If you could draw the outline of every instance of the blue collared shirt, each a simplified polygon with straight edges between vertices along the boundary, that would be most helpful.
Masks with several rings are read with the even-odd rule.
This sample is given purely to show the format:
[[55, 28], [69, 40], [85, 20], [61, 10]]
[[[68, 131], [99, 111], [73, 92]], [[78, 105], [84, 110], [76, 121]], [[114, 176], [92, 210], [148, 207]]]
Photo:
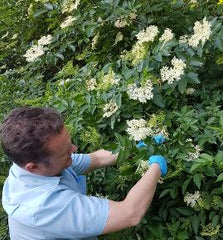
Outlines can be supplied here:
[[105, 226], [108, 215], [109, 208], [108, 199], [101, 199], [91, 196], [86, 196], [86, 181], [85, 176], [81, 175], [89, 166], [91, 160], [89, 154], [72, 154], [72, 165], [61, 173], [61, 176], [49, 177], [33, 174], [14, 164], [10, 167], [9, 175], [4, 185], [3, 190], [2, 204], [5, 210], [8, 214], [10, 234], [11, 240], [57, 240], [61, 239], [72, 240], [86, 239], [91, 240], [97, 239], [96, 236], [101, 234]]

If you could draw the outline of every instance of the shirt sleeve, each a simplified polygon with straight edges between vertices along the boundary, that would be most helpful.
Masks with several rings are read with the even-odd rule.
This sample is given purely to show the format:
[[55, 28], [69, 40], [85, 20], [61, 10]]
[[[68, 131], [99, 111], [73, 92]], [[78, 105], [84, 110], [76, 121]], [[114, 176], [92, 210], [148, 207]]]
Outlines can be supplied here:
[[91, 160], [90, 155], [88, 154], [72, 154], [72, 164], [71, 168], [78, 174], [76, 175], [80, 175], [82, 174], [86, 171], [90, 164]]
[[99, 235], [103, 232], [107, 220], [109, 209], [109, 203], [107, 199], [102, 199], [91, 196], [86, 196], [67, 189], [63, 189], [56, 192], [51, 193], [47, 198], [39, 207], [38, 211], [34, 215], [34, 226], [37, 227], [52, 236], [56, 238], [82, 238], [91, 237]]

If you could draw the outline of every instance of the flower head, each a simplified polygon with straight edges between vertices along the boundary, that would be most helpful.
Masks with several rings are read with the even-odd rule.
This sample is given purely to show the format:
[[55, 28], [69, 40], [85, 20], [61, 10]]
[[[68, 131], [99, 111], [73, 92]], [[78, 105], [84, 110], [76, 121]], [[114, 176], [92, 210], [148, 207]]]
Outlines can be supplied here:
[[192, 95], [196, 90], [193, 88], [187, 88], [186, 91], [186, 95]]
[[88, 80], [87, 79], [86, 84], [87, 90], [90, 91], [97, 89], [96, 88], [97, 83], [95, 78], [92, 78]]
[[197, 48], [200, 42], [202, 43], [202, 47], [209, 38], [211, 34], [211, 26], [210, 22], [207, 21], [205, 17], [202, 21], [196, 21], [193, 28], [194, 32], [194, 34], [189, 38], [188, 43], [191, 47], [196, 48]]
[[127, 120], [127, 123], [128, 127], [126, 131], [131, 136], [129, 137], [135, 140], [135, 141], [139, 141], [144, 139], [148, 136], [152, 135], [152, 130], [151, 128], [147, 126], [147, 122], [143, 119], [138, 119], [140, 120], [134, 119], [132, 120]]
[[60, 26], [61, 28], [65, 28], [73, 24], [73, 22], [77, 19], [75, 17], [69, 16], [64, 20], [66, 21], [62, 22]]
[[110, 102], [105, 105], [103, 109], [104, 112], [103, 117], [109, 117], [115, 113], [118, 109], [118, 107], [115, 101], [114, 100], [110, 100]]
[[30, 49], [27, 50], [24, 56], [25, 57], [27, 62], [32, 62], [38, 58], [39, 57], [43, 55], [44, 53], [43, 47], [40, 45], [41, 46], [37, 45], [33, 45]]
[[152, 25], [148, 27], [147, 26], [146, 30], [143, 30], [139, 32], [136, 36], [138, 40], [138, 42], [136, 43], [141, 44], [143, 44], [141, 43], [146, 42], [153, 41], [159, 32], [158, 28], [157, 27], [157, 26]]
[[123, 18], [118, 19], [115, 23], [115, 26], [118, 28], [122, 28], [128, 25], [128, 22]]
[[189, 152], [186, 159], [188, 161], [193, 161], [197, 159], [200, 155], [201, 150], [202, 150], [199, 145], [193, 146], [194, 148], [194, 152]]
[[176, 59], [178, 58], [174, 57], [171, 62], [172, 66], [173, 67], [169, 67], [165, 66], [161, 69], [161, 79], [164, 83], [166, 81], [169, 83], [167, 84], [171, 84], [175, 81], [179, 80], [184, 73], [184, 69], [186, 68], [186, 64], [180, 59]]
[[41, 37], [38, 41], [38, 45], [41, 45], [42, 46], [50, 44], [52, 40], [52, 36], [50, 35], [45, 36]]
[[133, 47], [132, 52], [131, 50], [132, 59], [133, 57], [132, 61], [133, 65], [137, 64], [141, 59], [143, 59], [146, 53], [146, 51], [145, 47], [137, 42]]
[[166, 28], [164, 32], [160, 38], [159, 37], [159, 41], [166, 43], [166, 42], [171, 40], [173, 37], [174, 36], [171, 29], [167, 28]]
[[78, 6], [80, 2], [80, 0], [76, 0], [74, 4], [73, 0], [64, 0], [62, 4], [62, 13], [68, 12], [69, 13], [76, 9], [77, 9]]
[[186, 206], [191, 206], [193, 208], [196, 204], [197, 202], [200, 198], [200, 193], [201, 192], [197, 191], [193, 194], [191, 194], [187, 192], [185, 196], [184, 197], [184, 202], [188, 205]]
[[149, 165], [147, 161], [143, 160], [139, 160], [139, 163], [137, 167], [136, 172], [137, 173], [142, 176], [144, 175], [149, 168]]
[[147, 81], [143, 87], [137, 87], [136, 84], [130, 84], [128, 87], [127, 93], [130, 99], [138, 100], [139, 101], [143, 103], [144, 103], [148, 102], [146, 101], [152, 99], [154, 95], [152, 91], [153, 89], [152, 81], [148, 80]]
[[115, 74], [113, 70], [110, 69], [108, 73], [109, 74], [104, 75], [103, 78], [103, 84], [106, 85], [117, 85], [119, 83], [120, 79], [116, 78], [115, 79]]

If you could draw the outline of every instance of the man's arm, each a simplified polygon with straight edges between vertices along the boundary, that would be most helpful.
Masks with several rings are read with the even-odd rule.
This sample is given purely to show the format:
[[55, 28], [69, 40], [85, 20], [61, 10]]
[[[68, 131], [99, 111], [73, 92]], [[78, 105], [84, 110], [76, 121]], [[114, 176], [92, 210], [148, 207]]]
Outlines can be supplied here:
[[89, 154], [91, 159], [90, 165], [89, 166], [85, 172], [86, 173], [87, 173], [95, 169], [104, 167], [113, 165], [115, 162], [117, 158], [118, 154], [113, 154], [110, 152], [102, 149], [100, 150], [99, 150]]
[[122, 202], [109, 201], [109, 215], [104, 230], [102, 234], [110, 233], [124, 229], [130, 227], [138, 225], [144, 216], [150, 205], [152, 201], [154, 195], [158, 180], [160, 177], [161, 172], [158, 164], [154, 163], [141, 179], [135, 184], [126, 197]]

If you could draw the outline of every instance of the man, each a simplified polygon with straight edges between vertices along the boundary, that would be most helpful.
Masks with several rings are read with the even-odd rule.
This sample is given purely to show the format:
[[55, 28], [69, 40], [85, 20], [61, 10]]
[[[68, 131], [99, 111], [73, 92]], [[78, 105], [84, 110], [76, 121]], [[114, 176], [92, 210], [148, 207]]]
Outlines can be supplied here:
[[89, 154], [73, 154], [78, 148], [71, 143], [70, 135], [64, 125], [60, 115], [51, 108], [22, 107], [14, 110], [4, 121], [1, 127], [1, 141], [2, 147], [5, 152], [13, 162], [9, 175], [4, 185], [2, 202], [4, 208], [8, 215], [10, 235], [12, 240], [43, 240], [68, 239], [72, 240], [85, 239], [91, 240], [97, 239], [97, 235], [113, 232], [137, 225], [142, 219], [151, 203], [156, 187], [160, 175], [166, 173], [166, 160], [161, 156], [153, 156], [150, 160], [151, 167], [130, 191], [123, 201], [114, 201], [105, 199], [101, 199], [91, 196], [86, 196], [85, 176], [81, 175], [96, 169], [114, 164], [117, 157], [109, 152], [104, 150], [99, 150]]

